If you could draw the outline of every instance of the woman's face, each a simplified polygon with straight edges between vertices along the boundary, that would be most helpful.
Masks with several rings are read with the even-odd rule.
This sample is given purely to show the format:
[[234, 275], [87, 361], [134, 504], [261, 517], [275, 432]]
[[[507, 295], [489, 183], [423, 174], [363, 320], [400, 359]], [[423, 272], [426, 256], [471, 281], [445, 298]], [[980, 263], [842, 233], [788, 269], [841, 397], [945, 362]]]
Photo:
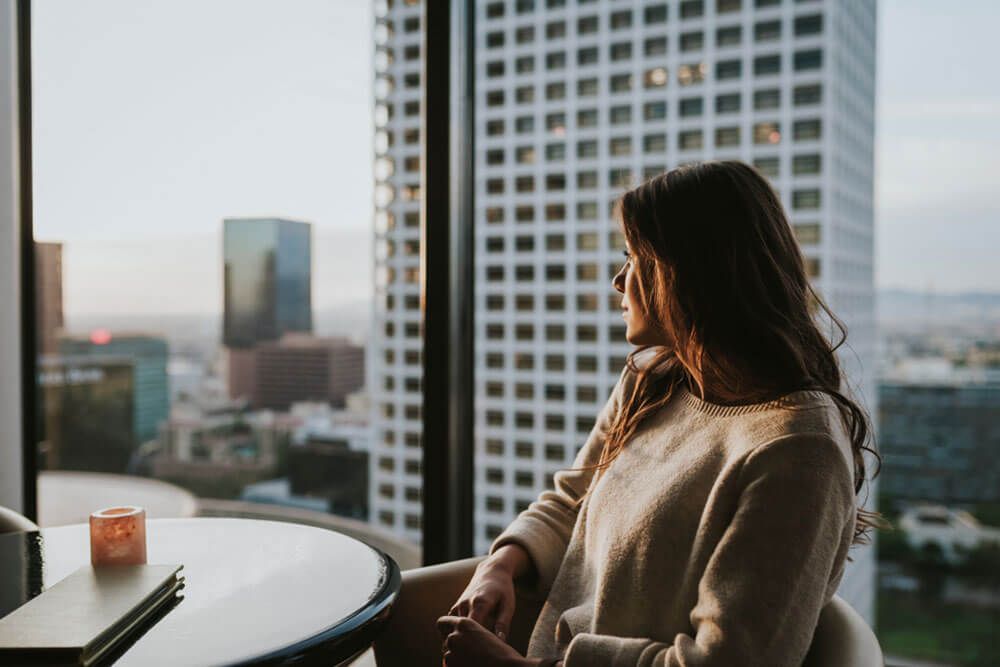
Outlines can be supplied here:
[[664, 343], [662, 332], [658, 332], [647, 311], [640, 294], [639, 285], [639, 276], [632, 253], [631, 247], [627, 245], [625, 253], [626, 261], [613, 279], [613, 287], [623, 295], [621, 300], [622, 316], [626, 325], [626, 338], [629, 343], [635, 345], [660, 345]]

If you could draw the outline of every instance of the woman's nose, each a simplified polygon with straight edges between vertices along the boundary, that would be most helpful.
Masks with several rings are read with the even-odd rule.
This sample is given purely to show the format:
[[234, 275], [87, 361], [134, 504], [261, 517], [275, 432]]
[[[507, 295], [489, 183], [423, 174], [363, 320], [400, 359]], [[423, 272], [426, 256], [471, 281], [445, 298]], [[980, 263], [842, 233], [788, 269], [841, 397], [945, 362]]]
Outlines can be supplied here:
[[615, 289], [620, 292], [624, 294], [624, 267], [614, 276], [612, 282]]

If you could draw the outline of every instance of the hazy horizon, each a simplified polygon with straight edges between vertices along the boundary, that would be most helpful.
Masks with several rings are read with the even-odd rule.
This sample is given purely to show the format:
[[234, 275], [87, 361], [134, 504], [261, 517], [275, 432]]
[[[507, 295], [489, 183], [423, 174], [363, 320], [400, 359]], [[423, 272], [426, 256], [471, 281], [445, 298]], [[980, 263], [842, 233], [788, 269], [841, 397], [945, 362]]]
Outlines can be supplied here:
[[[365, 1], [279, 3], [275, 0], [158, 1], [94, 0], [84, 4], [37, 0], [33, 6], [35, 237], [64, 243], [64, 288], [66, 317], [97, 313], [212, 314], [222, 310], [221, 228], [223, 217], [276, 215], [314, 223], [313, 300], [317, 311], [370, 298], [372, 277], [372, 61], [370, 4]], [[994, 194], [995, 173], [1000, 173], [1000, 137], [993, 122], [1000, 116], [1000, 76], [995, 69], [992, 27], [1000, 17], [1000, 5], [984, 2], [943, 3], [893, 0], [879, 3], [876, 145], [876, 287], [949, 292], [1000, 290], [1000, 264], [993, 255], [1000, 244], [1000, 204]]]

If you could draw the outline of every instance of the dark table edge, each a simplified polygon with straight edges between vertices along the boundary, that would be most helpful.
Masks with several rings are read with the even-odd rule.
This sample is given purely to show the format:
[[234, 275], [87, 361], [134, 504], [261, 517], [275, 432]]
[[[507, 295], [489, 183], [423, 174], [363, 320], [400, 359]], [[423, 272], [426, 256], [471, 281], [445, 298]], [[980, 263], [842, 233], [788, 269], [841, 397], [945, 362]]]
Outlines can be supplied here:
[[244, 667], [252, 665], [323, 665], [327, 667], [354, 657], [368, 649], [380, 634], [390, 615], [401, 588], [401, 572], [396, 562], [382, 550], [359, 540], [377, 554], [385, 567], [382, 584], [369, 600], [366, 606], [348, 617], [338, 620], [326, 629], [306, 639], [273, 652], [227, 664], [226, 667]]

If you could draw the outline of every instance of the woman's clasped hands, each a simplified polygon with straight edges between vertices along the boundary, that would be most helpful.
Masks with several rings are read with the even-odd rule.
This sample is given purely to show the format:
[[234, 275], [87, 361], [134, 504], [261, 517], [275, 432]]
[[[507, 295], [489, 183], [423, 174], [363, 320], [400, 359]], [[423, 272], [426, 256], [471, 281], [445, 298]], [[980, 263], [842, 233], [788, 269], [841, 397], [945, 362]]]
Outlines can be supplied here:
[[503, 562], [495, 559], [486, 559], [479, 563], [470, 582], [446, 615], [438, 618], [437, 627], [442, 639], [443, 664], [449, 667], [530, 667], [539, 662], [520, 655], [507, 641], [515, 604], [515, 592], [512, 572]]

